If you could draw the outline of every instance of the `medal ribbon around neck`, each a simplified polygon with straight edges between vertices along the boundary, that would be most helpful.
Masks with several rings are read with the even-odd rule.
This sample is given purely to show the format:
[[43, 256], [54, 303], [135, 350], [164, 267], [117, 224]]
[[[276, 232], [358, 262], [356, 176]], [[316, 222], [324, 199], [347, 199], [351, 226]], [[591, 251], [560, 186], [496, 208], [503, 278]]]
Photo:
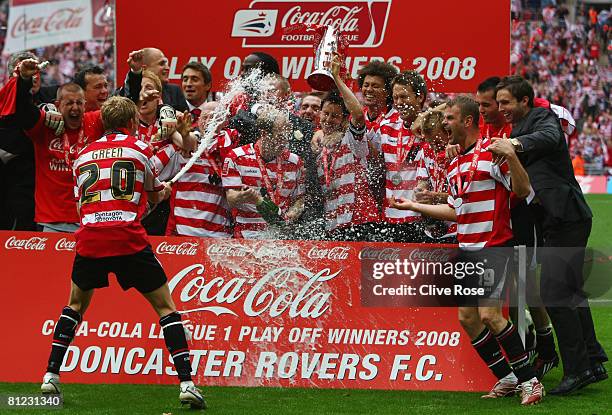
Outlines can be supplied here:
[[81, 126], [78, 133], [78, 139], [77, 139], [75, 151], [72, 151], [72, 147], [69, 140], [67, 132], [64, 132], [63, 137], [63, 144], [64, 156], [67, 166], [71, 167], [73, 161], [80, 152], [85, 146], [84, 130], [83, 126]]
[[470, 185], [476, 171], [481, 152], [482, 138], [479, 138], [476, 143], [471, 163], [468, 170], [465, 185], [463, 184], [463, 180], [461, 177], [460, 162], [459, 164], [460, 157], [457, 157], [457, 172], [456, 179], [457, 191], [456, 198], [461, 198], [465, 193]]
[[259, 141], [254, 144], [255, 155], [261, 172], [263, 182], [270, 197], [274, 203], [278, 205], [278, 200], [280, 200], [280, 195], [283, 185], [283, 175], [281, 170], [284, 157], [282, 157], [283, 153], [279, 154], [276, 158], [276, 167], [275, 172], [277, 181], [277, 185], [275, 190], [274, 190], [269, 176], [267, 170], [266, 164], [262, 158], [261, 151], [260, 143]]

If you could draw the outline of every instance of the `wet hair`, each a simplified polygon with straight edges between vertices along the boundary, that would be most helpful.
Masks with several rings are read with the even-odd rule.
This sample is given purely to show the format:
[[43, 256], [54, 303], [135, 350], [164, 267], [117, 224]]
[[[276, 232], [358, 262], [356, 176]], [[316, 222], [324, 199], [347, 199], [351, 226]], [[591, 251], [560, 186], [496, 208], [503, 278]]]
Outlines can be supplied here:
[[275, 125], [277, 124], [277, 121], [281, 119], [289, 122], [289, 119], [286, 113], [283, 112], [276, 108], [271, 107], [267, 107], [266, 110], [259, 114], [255, 122], [255, 127], [260, 135], [264, 133], [271, 135], [273, 134]]
[[329, 91], [326, 96], [322, 99], [321, 106], [321, 110], [326, 103], [335, 104], [340, 106], [343, 116], [346, 117], [350, 114], [348, 110], [345, 105], [344, 101], [341, 96], [337, 89], [332, 89], [334, 90]]
[[421, 106], [423, 106], [427, 97], [427, 87], [424, 78], [417, 72], [413, 70], [407, 70], [400, 73], [394, 77], [391, 84], [392, 88], [397, 85], [409, 86], [413, 92], [417, 97], [421, 98]]
[[472, 116], [473, 120], [473, 128], [478, 128], [479, 124], [479, 118], [480, 116], [478, 103], [472, 98], [466, 95], [459, 95], [447, 102], [446, 108], [450, 108], [455, 106], [459, 108], [462, 119], [464, 119], [468, 116]]
[[478, 92], [483, 93], [493, 89], [494, 93], [497, 87], [502, 78], [495, 76], [494, 77], [490, 77], [486, 79], [478, 85], [477, 90]]
[[421, 129], [422, 133], [430, 133], [438, 129], [442, 129], [443, 127], [444, 114], [440, 111], [435, 111], [427, 111], [423, 117], [423, 120], [421, 125]]
[[390, 64], [379, 60], [374, 60], [358, 71], [358, 82], [359, 88], [362, 88], [366, 76], [376, 76], [381, 77], [384, 81], [387, 94], [387, 106], [390, 108], [393, 102], [392, 95], [392, 86], [391, 84], [393, 79], [399, 72], [397, 68]]
[[276, 74], [280, 74], [279, 66], [277, 60], [272, 56], [264, 52], [254, 52], [250, 54], [258, 57], [259, 61], [258, 65], [265, 74], [275, 73]]
[[508, 90], [513, 97], [520, 101], [526, 96], [528, 97], [528, 106], [533, 108], [534, 104], [534, 91], [530, 83], [522, 77], [517, 75], [511, 75], [503, 78], [497, 85], [496, 90], [496, 95], [498, 90], [504, 89]]
[[105, 75], [105, 72], [103, 68], [97, 65], [89, 64], [85, 66], [75, 74], [73, 82], [77, 84], [85, 91], [87, 84], [86, 79], [86, 75], [90, 74], [95, 75]]
[[208, 67], [200, 62], [192, 61], [183, 66], [181, 74], [183, 74], [187, 69], [191, 69], [197, 71], [201, 74], [205, 84], [212, 83], [212, 76]]
[[271, 75], [275, 81], [279, 83], [279, 86], [283, 89], [284, 95], [288, 95], [291, 91], [291, 87], [289, 81], [284, 77], [278, 74], [274, 74], [272, 75]]

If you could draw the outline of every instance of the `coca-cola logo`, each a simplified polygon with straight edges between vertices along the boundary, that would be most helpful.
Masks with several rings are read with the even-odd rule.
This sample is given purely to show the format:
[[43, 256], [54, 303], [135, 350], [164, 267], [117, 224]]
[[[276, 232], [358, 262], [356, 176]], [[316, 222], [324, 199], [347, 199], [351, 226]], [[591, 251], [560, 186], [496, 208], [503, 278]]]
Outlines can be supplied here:
[[338, 246], [330, 248], [321, 248], [314, 246], [308, 251], [308, 258], [315, 259], [341, 260], [345, 260], [349, 257], [350, 248], [346, 247]]
[[211, 244], [207, 249], [208, 256], [215, 256], [238, 257], [246, 257], [250, 250], [246, 247], [242, 245], [236, 244]]
[[28, 239], [18, 239], [14, 236], [12, 236], [6, 240], [5, 245], [5, 249], [31, 250], [40, 251], [45, 250], [46, 246], [46, 242], [48, 238], [40, 237], [32, 237]]
[[76, 243], [75, 241], [68, 239], [64, 237], [62, 238], [56, 242], [55, 246], [55, 250], [58, 251], [74, 251]]
[[452, 255], [455, 250], [446, 248], [429, 248], [425, 249], [414, 249], [408, 254], [408, 259], [413, 262], [417, 261], [421, 261], [435, 263], [443, 263], [447, 262], [451, 259]]
[[56, 137], [49, 142], [49, 150], [54, 151], [63, 151], [63, 141], [61, 137]]
[[317, 25], [334, 27], [341, 32], [355, 32], [359, 30], [359, 20], [358, 15], [363, 9], [363, 7], [355, 6], [333, 6], [322, 12], [317, 12], [303, 11], [302, 6], [298, 4], [287, 11], [282, 20], [282, 26], [283, 28], [295, 25], [302, 24], [314, 26]]
[[25, 13], [18, 16], [13, 25], [10, 32], [13, 38], [17, 38], [44, 33], [50, 34], [51, 33], [77, 29], [82, 25], [86, 9], [82, 7], [71, 8], [67, 7], [57, 9], [47, 16], [42, 16], [30, 17]]
[[196, 255], [199, 243], [195, 242], [185, 242], [178, 244], [170, 244], [164, 241], [157, 246], [156, 251], [157, 254], [166, 254], [185, 255], [192, 256]]
[[201, 264], [193, 264], [178, 272], [168, 283], [171, 292], [180, 291], [172, 297], [182, 303], [198, 305], [196, 308], [188, 309], [189, 305], [178, 308], [187, 313], [200, 312], [209, 312], [219, 315], [227, 314], [238, 316], [236, 303], [242, 303], [242, 311], [246, 316], [253, 317], [264, 315], [275, 317], [286, 315], [291, 318], [318, 318], [331, 308], [329, 301], [332, 293], [325, 283], [339, 275], [339, 271], [332, 273], [329, 268], [314, 272], [302, 267], [283, 267], [273, 268], [260, 278], [242, 277], [234, 277], [227, 280], [217, 276], [207, 280], [204, 274], [205, 267]]
[[389, 261], [393, 261], [399, 259], [400, 259], [401, 248], [382, 248], [364, 247], [359, 253], [358, 258], [361, 260]]
[[299, 259], [299, 252], [297, 247], [283, 244], [271, 243], [266, 243], [255, 245], [246, 246], [239, 243], [231, 242], [224, 243], [212, 243], [207, 249], [208, 256], [213, 257], [223, 256], [224, 257], [236, 257], [240, 258], [250, 256], [260, 259], [278, 259], [282, 260], [289, 259]]
[[[334, 2], [324, 1], [303, 2], [299, 1], [255, 0], [250, 3], [249, 9], [237, 11], [234, 18], [232, 36], [243, 38], [243, 47], [312, 47], [314, 40], [314, 33], [307, 31], [307, 26], [330, 26], [334, 27], [346, 35], [350, 45], [356, 47], [378, 47], [383, 41], [392, 0], [357, 0], [343, 1], [340, 5]], [[252, 34], [255, 29], [249, 26], [260, 25], [265, 23], [274, 25], [264, 33]], [[257, 19], [260, 15], [262, 20], [266, 21], [262, 23]], [[260, 31], [266, 28], [257, 26]], [[263, 16], [275, 16], [267, 19]], [[245, 32], [246, 25], [249, 30]]]

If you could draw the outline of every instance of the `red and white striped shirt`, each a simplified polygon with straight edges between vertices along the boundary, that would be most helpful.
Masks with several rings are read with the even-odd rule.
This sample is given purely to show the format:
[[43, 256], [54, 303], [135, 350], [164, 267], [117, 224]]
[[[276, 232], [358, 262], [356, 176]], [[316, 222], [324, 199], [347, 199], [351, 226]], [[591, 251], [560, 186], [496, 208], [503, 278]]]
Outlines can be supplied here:
[[403, 120], [397, 115], [382, 121], [378, 130], [372, 139], [373, 144], [384, 154], [386, 171], [385, 190], [385, 199], [383, 207], [383, 219], [390, 223], [406, 223], [418, 221], [422, 218], [419, 213], [408, 210], [401, 210], [389, 207], [387, 199], [392, 198], [403, 198], [412, 200], [415, 187], [417, 186], [417, 172], [420, 159], [422, 142], [414, 136], [411, 130], [405, 126]]
[[[274, 186], [275, 202], [284, 213], [304, 194], [304, 170], [302, 158], [286, 149], [277, 158], [269, 162], [263, 161], [270, 181]], [[228, 189], [241, 190], [245, 186], [253, 187], [258, 191], [266, 187], [255, 151], [255, 144], [250, 144], [230, 150], [224, 161], [222, 172], [223, 188]], [[255, 204], [251, 203], [244, 203], [233, 209], [232, 214], [235, 220], [234, 231], [234, 237], [252, 239], [265, 237], [264, 231], [269, 227], [265, 221], [257, 211]]]
[[[484, 139], [479, 152], [477, 143], [471, 146], [458, 156], [452, 160], [448, 168], [448, 181], [450, 192], [448, 199], [448, 204], [455, 209], [457, 217], [457, 239], [461, 248], [476, 248], [502, 246], [513, 238], [510, 222], [510, 176], [508, 166], [506, 162], [498, 166], [492, 163], [493, 154], [486, 150], [490, 142]], [[478, 154], [477, 163], [471, 181], [469, 176], [475, 153]], [[458, 171], [460, 171], [463, 191], [458, 190], [457, 179]]]
[[366, 140], [370, 145], [370, 152], [369, 156], [378, 156], [378, 151], [376, 147], [373, 143], [373, 140], [375, 140], [376, 135], [381, 123], [385, 120], [392, 123], [396, 122], [399, 117], [399, 112], [395, 108], [391, 108], [387, 113], [381, 113], [372, 121], [367, 107], [363, 107], [363, 111], [365, 119], [365, 124], [366, 132], [364, 136]]
[[[216, 136], [210, 149], [199, 157], [192, 166], [173, 186], [173, 190], [170, 202], [170, 213], [166, 231], [166, 235], [180, 235], [215, 238], [231, 238], [231, 216], [224, 189], [221, 185], [221, 161], [235, 145], [233, 138], [237, 138], [235, 130], [221, 132]], [[154, 165], [162, 180], [171, 179], [188, 161], [178, 151], [175, 145], [171, 144], [157, 151], [153, 159]]]
[[[427, 189], [434, 192], [448, 192], [448, 182], [446, 178], [447, 171], [451, 161], [446, 156], [446, 152], [443, 150], [436, 152], [433, 146], [426, 142], [422, 146], [417, 177], [418, 182], [424, 181], [428, 183]], [[426, 229], [425, 232], [429, 237], [442, 238], [447, 238], [456, 236], [457, 228], [456, 222], [452, 221], [444, 221], [446, 233], [442, 235], [433, 235], [431, 231]]]
[[140, 222], [147, 205], [147, 191], [159, 191], [164, 188], [155, 175], [151, 159], [152, 155], [146, 144], [124, 133], [110, 133], [88, 146], [81, 152], [74, 164], [73, 171], [75, 182], [74, 192], [79, 204], [81, 227], [75, 234], [77, 253], [82, 256], [96, 258], [132, 254], [143, 250], [149, 243], [145, 230]]
[[144, 121], [140, 120], [139, 124], [138, 133], [138, 139], [148, 144], [153, 152], [156, 153], [160, 149], [170, 143], [172, 139], [168, 138], [161, 140], [154, 141], [153, 138], [157, 133], [159, 129], [159, 123], [157, 119], [154, 124], [150, 125], [146, 124]]
[[338, 228], [372, 222], [377, 222], [379, 218], [378, 210], [367, 181], [367, 167], [368, 145], [365, 139], [356, 139], [349, 128], [338, 145], [330, 150], [324, 148], [317, 158], [318, 174], [325, 200], [325, 228], [327, 232]]

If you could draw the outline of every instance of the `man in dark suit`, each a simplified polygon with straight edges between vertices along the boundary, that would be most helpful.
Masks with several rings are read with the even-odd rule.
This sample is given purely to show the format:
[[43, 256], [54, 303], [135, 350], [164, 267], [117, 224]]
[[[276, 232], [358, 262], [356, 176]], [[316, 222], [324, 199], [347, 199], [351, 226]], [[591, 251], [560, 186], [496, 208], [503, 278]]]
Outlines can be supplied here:
[[556, 332], [564, 368], [564, 376], [560, 384], [548, 393], [559, 395], [566, 395], [591, 383], [608, 378], [602, 363], [608, 360], [605, 352], [597, 340], [587, 297], [583, 290], [584, 281], [582, 268], [584, 264], [585, 249], [592, 226], [592, 213], [574, 176], [568, 149], [558, 117], [550, 109], [533, 107], [534, 91], [530, 84], [519, 76], [511, 76], [503, 79], [497, 86], [496, 99], [506, 122], [512, 123], [511, 142], [528, 174], [536, 196], [530, 205], [535, 218], [542, 226], [544, 245], [538, 252], [542, 260], [541, 285], [540, 292]]
[[129, 54], [128, 62], [130, 69], [127, 75], [123, 86], [117, 90], [116, 94], [127, 97], [137, 103], [139, 99], [142, 77], [142, 70], [146, 69], [150, 70], [160, 78], [163, 84], [162, 99], [163, 103], [171, 106], [177, 110], [183, 112], [188, 110], [188, 106], [180, 86], [168, 82], [169, 72], [168, 60], [160, 49], [152, 48], [145, 48], [140, 50], [134, 51]]

